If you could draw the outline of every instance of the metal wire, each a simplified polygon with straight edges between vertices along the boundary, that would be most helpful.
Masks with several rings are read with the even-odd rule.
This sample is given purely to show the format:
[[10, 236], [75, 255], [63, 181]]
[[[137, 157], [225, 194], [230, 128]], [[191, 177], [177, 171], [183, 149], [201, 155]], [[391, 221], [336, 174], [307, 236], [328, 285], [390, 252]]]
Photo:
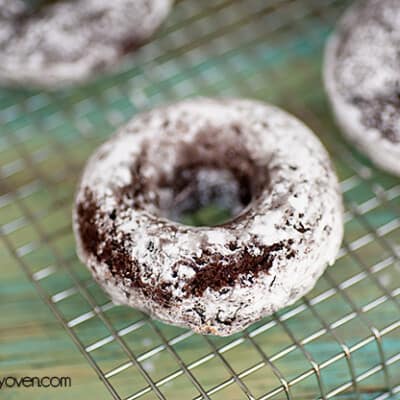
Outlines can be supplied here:
[[[106, 392], [116, 399], [158, 398], [163, 399], [263, 399], [349, 398], [382, 400], [396, 398], [400, 392], [400, 290], [398, 286], [400, 267], [400, 181], [375, 169], [343, 141], [332, 123], [320, 82], [321, 55], [325, 39], [340, 14], [351, 3], [346, 0], [230, 0], [208, 1], [182, 0], [176, 2], [173, 13], [157, 38], [143, 48], [118, 73], [82, 87], [52, 93], [12, 89], [0, 89], [0, 124], [4, 133], [0, 138], [0, 212], [2, 241], [103, 382]], [[254, 325], [242, 333], [226, 339], [200, 337], [188, 331], [163, 325], [134, 310], [123, 310], [96, 291], [97, 286], [75, 256], [70, 216], [74, 187], [81, 168], [90, 152], [114, 130], [138, 111], [177, 99], [195, 95], [226, 95], [254, 97], [274, 102], [298, 115], [318, 133], [326, 144], [337, 166], [345, 202], [346, 235], [337, 263], [328, 269], [314, 290], [300, 302]]]

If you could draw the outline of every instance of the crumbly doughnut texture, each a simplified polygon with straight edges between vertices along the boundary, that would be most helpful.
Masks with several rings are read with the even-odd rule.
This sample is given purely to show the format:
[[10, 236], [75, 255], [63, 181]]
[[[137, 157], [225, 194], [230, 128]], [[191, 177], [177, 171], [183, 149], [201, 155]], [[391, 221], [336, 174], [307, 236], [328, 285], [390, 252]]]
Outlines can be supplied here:
[[93, 74], [107, 70], [119, 61], [125, 55], [143, 44], [150, 38], [166, 17], [172, 5], [172, 0], [52, 0], [35, 1], [40, 5], [35, 7], [27, 0], [0, 0], [0, 82], [13, 85], [43, 86], [50, 88], [84, 81], [91, 78]]
[[389, 172], [400, 175], [400, 2], [396, 0], [366, 0], [357, 2], [345, 14], [340, 21], [335, 32], [328, 42], [325, 54], [324, 76], [325, 84], [336, 118], [344, 133], [377, 165]]
[[[200, 98], [181, 102], [138, 115], [97, 150], [86, 165], [77, 193], [73, 219], [79, 257], [91, 270], [95, 278], [116, 303], [126, 304], [144, 311], [154, 317], [171, 324], [187, 327], [200, 334], [229, 335], [242, 330], [250, 324], [296, 301], [313, 287], [328, 263], [332, 265], [338, 252], [343, 233], [342, 205], [338, 182], [327, 153], [315, 135], [300, 121], [276, 107], [250, 100], [219, 100]], [[183, 197], [194, 182], [201, 187], [209, 187], [223, 178], [228, 181], [226, 188], [232, 195], [239, 188], [239, 197], [246, 206], [237, 216], [225, 223], [214, 227], [194, 227], [175, 222], [166, 217], [174, 202]]]

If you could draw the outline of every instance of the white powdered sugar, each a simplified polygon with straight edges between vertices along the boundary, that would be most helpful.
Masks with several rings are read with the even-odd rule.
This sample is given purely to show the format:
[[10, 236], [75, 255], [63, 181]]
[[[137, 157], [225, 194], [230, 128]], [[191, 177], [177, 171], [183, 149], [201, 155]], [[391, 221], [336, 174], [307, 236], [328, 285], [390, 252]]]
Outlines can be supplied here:
[[324, 76], [326, 88], [336, 117], [345, 134], [379, 166], [388, 171], [400, 175], [400, 15], [400, 2], [396, 0], [369, 0], [358, 2], [347, 11], [339, 23], [336, 32], [330, 39], [326, 48]]
[[[88, 163], [77, 191], [74, 225], [79, 256], [92, 270], [96, 279], [116, 302], [136, 307], [166, 322], [187, 327], [204, 334], [228, 335], [237, 332], [253, 322], [297, 300], [312, 288], [328, 263], [334, 263], [343, 235], [342, 206], [338, 183], [325, 149], [311, 131], [298, 120], [279, 109], [260, 102], [245, 100], [194, 99], [171, 105], [139, 115], [96, 151]], [[234, 159], [229, 168], [246, 164], [248, 158], [258, 168], [252, 179], [253, 184], [262, 175], [268, 176], [259, 192], [236, 219], [215, 227], [191, 227], [166, 219], [156, 204], [162, 182], [173, 182], [175, 174], [198, 160], [213, 164], [213, 157], [227, 163]], [[80, 210], [90, 210], [92, 197], [96, 200], [97, 216], [94, 221], [102, 234], [111, 235], [130, 257], [136, 281], [107, 263], [99, 248], [94, 252], [87, 249], [82, 228], [84, 221]], [[137, 191], [133, 207], [120, 208], [118, 193], [127, 184]], [[159, 293], [168, 294], [164, 303]], [[172, 195], [164, 188], [167, 197]], [[241, 153], [229, 154], [239, 149]]]
[[141, 45], [150, 38], [166, 17], [172, 5], [172, 0], [78, 0], [70, 1], [60, 0], [36, 10], [29, 10], [28, 2], [21, 0], [0, 0], [0, 82], [22, 85], [22, 84], [52, 87], [78, 82], [91, 78], [93, 73], [106, 70], [119, 61], [125, 53]]

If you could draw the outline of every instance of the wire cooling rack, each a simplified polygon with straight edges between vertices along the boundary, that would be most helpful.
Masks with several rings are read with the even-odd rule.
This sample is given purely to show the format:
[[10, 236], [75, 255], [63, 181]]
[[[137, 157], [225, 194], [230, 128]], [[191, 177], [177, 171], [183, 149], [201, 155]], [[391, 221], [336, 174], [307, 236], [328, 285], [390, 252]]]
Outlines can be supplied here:
[[[332, 121], [320, 80], [323, 45], [337, 18], [350, 2], [342, 0], [181, 0], [176, 3], [173, 12], [158, 37], [139, 51], [118, 73], [98, 80], [83, 87], [50, 93], [11, 89], [0, 89], [0, 124], [3, 132], [0, 138], [1, 182], [0, 213], [2, 240], [104, 384], [105, 397], [128, 400], [139, 399], [394, 399], [400, 396], [400, 187], [399, 180], [376, 169], [344, 142]], [[262, 99], [279, 105], [303, 119], [322, 139], [331, 153], [339, 175], [345, 202], [345, 239], [336, 264], [328, 269], [312, 292], [294, 305], [258, 322], [242, 333], [226, 338], [205, 337], [154, 321], [137, 311], [111, 303], [77, 259], [71, 227], [71, 207], [76, 180], [88, 155], [119, 126], [140, 110], [193, 95], [243, 96]]]

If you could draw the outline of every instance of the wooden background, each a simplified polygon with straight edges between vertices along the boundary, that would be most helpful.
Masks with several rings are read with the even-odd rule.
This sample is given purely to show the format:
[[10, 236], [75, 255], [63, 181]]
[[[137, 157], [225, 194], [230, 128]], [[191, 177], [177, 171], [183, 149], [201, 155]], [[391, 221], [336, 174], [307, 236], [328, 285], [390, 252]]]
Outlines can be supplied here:
[[[216, 389], [212, 399], [245, 399], [244, 386], [257, 399], [268, 393], [272, 399], [286, 399], [281, 383], [266, 359], [271, 359], [283, 378], [290, 383], [290, 396], [295, 399], [319, 399], [322, 390], [331, 399], [395, 399], [400, 389], [400, 265], [400, 179], [380, 172], [343, 140], [331, 117], [320, 78], [323, 45], [337, 18], [350, 1], [339, 0], [203, 1], [183, 0], [176, 3], [174, 10], [157, 39], [145, 46], [115, 74], [104, 77], [82, 87], [49, 93], [36, 90], [0, 88], [0, 221], [2, 226], [0, 246], [0, 376], [71, 376], [73, 387], [64, 389], [7, 389], [0, 392], [0, 399], [107, 399], [112, 397], [86, 358], [90, 356], [101, 374], [117, 372], [116, 368], [129, 365], [133, 355], [139, 358], [140, 366], [129, 366], [108, 379], [117, 394], [123, 399], [148, 387], [143, 370], [151, 381], [158, 382], [161, 393], [168, 399], [190, 399], [199, 395], [187, 373], [182, 371], [180, 362], [190, 367], [191, 373], [206, 391]], [[206, 338], [150, 320], [135, 310], [112, 305], [76, 258], [70, 216], [74, 188], [82, 167], [89, 154], [120, 125], [140, 110], [180, 98], [197, 95], [247, 96], [273, 102], [302, 118], [319, 135], [330, 151], [340, 178], [346, 204], [346, 226], [345, 241], [337, 263], [329, 269], [311, 293], [298, 303], [254, 325], [244, 333], [228, 338]], [[110, 333], [110, 327], [120, 332], [121, 343]], [[139, 398], [148, 400], [158, 397], [151, 391]], [[320, 386], [313, 366], [320, 366]], [[177, 378], [163, 380], [176, 371]], [[97, 314], [92, 312], [93, 305], [99, 306]]]

